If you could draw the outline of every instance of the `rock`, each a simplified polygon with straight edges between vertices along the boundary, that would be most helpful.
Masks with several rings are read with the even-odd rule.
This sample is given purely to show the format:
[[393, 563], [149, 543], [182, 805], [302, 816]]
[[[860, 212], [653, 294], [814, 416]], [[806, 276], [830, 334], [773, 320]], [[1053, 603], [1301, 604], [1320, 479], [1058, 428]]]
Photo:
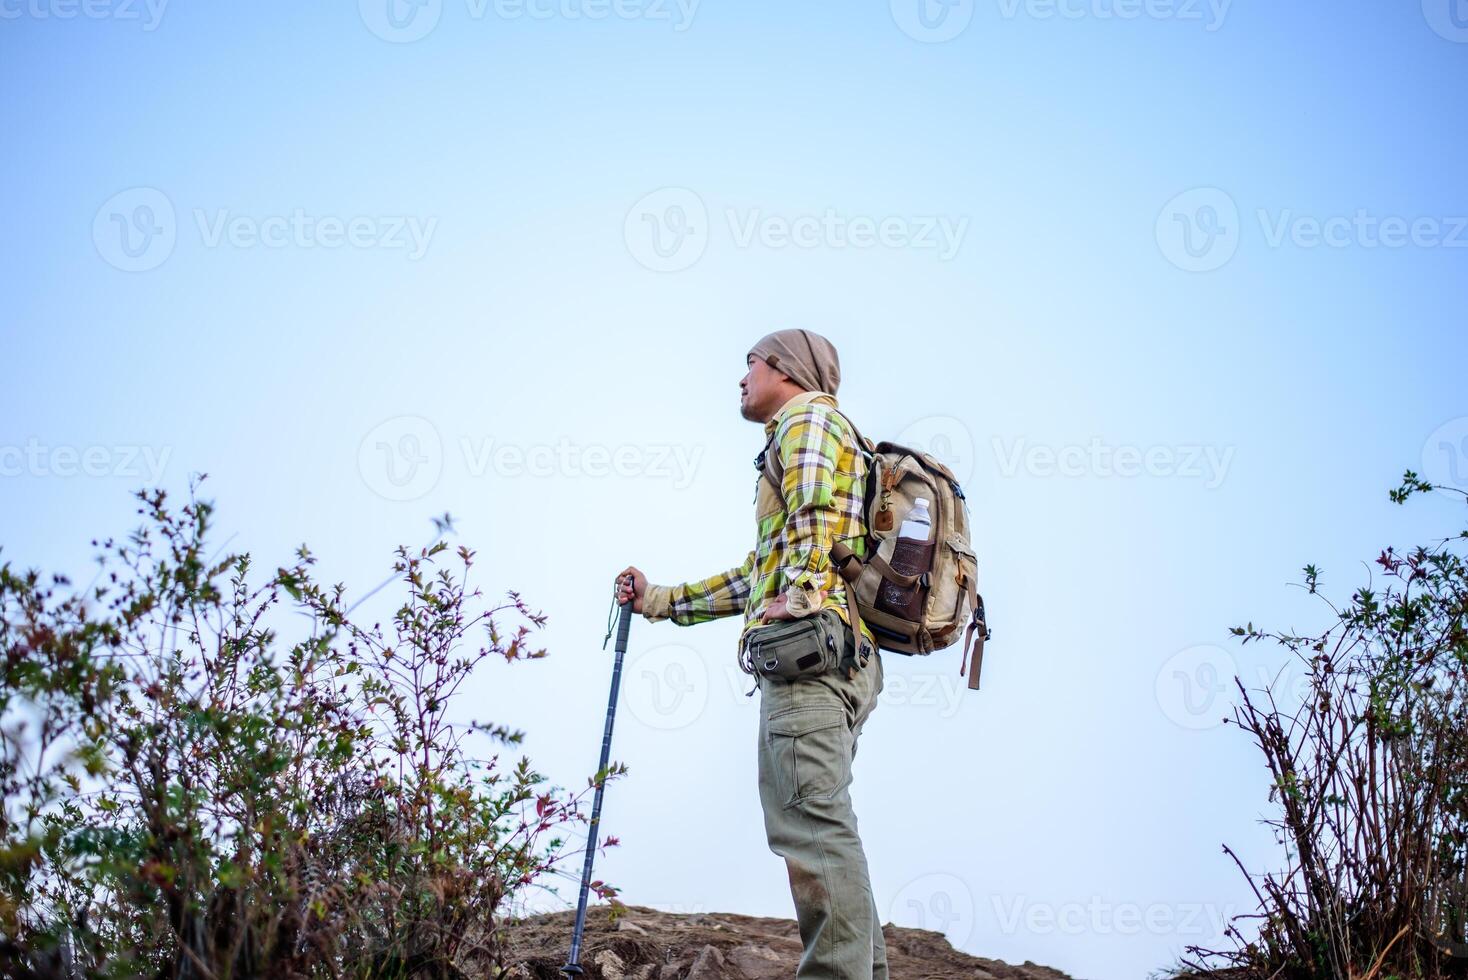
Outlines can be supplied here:
[[718, 949], [712, 945], [705, 945], [695, 958], [685, 980], [743, 980], [742, 974], [735, 968], [730, 967]]
[[618, 931], [630, 932], [632, 933], [646, 935], [648, 931], [641, 926], [625, 918], [620, 918], [617, 924]]
[[727, 959], [734, 966], [749, 980], [788, 980], [790, 970], [784, 959], [766, 946], [742, 945], [728, 952]]
[[624, 980], [626, 972], [622, 959], [614, 952], [610, 950], [602, 950], [592, 954], [591, 963], [597, 967], [603, 980]]

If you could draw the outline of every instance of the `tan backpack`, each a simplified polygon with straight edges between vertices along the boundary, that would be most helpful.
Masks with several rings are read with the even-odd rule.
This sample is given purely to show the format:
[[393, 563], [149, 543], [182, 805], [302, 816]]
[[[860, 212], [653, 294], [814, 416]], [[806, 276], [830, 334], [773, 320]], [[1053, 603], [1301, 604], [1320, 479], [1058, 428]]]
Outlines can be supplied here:
[[[950, 646], [962, 636], [964, 653], [959, 672], [962, 677], [971, 652], [973, 661], [967, 687], [978, 690], [984, 643], [990, 636], [982, 597], [977, 590], [977, 559], [969, 538], [970, 521], [965, 496], [951, 471], [930, 454], [885, 441], [872, 445], [840, 410], [832, 408], [851, 428], [867, 466], [865, 486], [866, 560], [861, 559], [844, 541], [831, 547], [831, 560], [847, 583], [848, 610], [857, 636], [864, 620], [881, 649], [907, 655], [926, 655]], [[919, 498], [927, 500], [931, 529], [926, 544], [905, 540], [899, 553], [899, 529]], [[782, 487], [783, 469], [778, 452], [770, 452], [774, 433], [755, 463], [778, 490]]]

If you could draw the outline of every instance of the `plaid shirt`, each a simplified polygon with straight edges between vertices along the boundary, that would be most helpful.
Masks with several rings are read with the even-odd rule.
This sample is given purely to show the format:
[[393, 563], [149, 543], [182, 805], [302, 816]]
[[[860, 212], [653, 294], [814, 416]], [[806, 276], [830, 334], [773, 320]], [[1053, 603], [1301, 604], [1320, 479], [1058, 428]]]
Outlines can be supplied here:
[[[782, 494], [777, 494], [768, 478], [759, 474], [755, 500], [757, 534], [755, 546], [740, 565], [700, 580], [672, 586], [648, 585], [643, 600], [643, 615], [650, 621], [669, 619], [683, 627], [743, 612], [741, 636], [760, 624], [766, 605], [784, 592], [791, 616], [805, 617], [825, 608], [834, 609], [849, 626], [844, 583], [830, 561], [829, 550], [835, 541], [844, 539], [857, 555], [865, 559], [863, 496], [866, 468], [850, 426], [830, 408], [838, 406], [834, 395], [809, 390], [789, 399], [765, 425], [766, 438], [773, 432], [784, 469]], [[877, 647], [869, 629], [863, 622], [863, 635]], [[816, 606], [817, 590], [824, 590], [824, 596]]]

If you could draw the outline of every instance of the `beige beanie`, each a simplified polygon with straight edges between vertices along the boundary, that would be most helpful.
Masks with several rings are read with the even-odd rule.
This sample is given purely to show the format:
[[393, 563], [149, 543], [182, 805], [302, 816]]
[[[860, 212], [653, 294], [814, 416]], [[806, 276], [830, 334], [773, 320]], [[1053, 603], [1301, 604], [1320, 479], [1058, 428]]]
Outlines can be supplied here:
[[811, 331], [796, 328], [777, 331], [766, 335], [752, 347], [749, 353], [761, 358], [806, 390], [821, 391], [836, 396], [840, 381], [839, 358], [835, 347], [824, 337]]

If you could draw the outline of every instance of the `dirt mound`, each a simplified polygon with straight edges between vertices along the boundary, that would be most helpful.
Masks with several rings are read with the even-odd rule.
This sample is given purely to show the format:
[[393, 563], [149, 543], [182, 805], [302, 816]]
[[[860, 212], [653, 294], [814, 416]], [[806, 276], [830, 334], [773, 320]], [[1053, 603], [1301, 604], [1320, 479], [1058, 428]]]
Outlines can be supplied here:
[[[626, 913], [613, 923], [607, 906], [589, 909], [580, 960], [588, 980], [788, 980], [793, 977], [802, 949], [795, 920], [718, 913], [675, 914], [629, 905]], [[896, 980], [1071, 980], [1066, 974], [1029, 962], [1016, 966], [955, 951], [940, 932], [884, 925], [890, 976]], [[522, 980], [561, 980], [574, 923], [574, 911], [562, 911], [505, 923], [514, 967], [508, 976]]]

